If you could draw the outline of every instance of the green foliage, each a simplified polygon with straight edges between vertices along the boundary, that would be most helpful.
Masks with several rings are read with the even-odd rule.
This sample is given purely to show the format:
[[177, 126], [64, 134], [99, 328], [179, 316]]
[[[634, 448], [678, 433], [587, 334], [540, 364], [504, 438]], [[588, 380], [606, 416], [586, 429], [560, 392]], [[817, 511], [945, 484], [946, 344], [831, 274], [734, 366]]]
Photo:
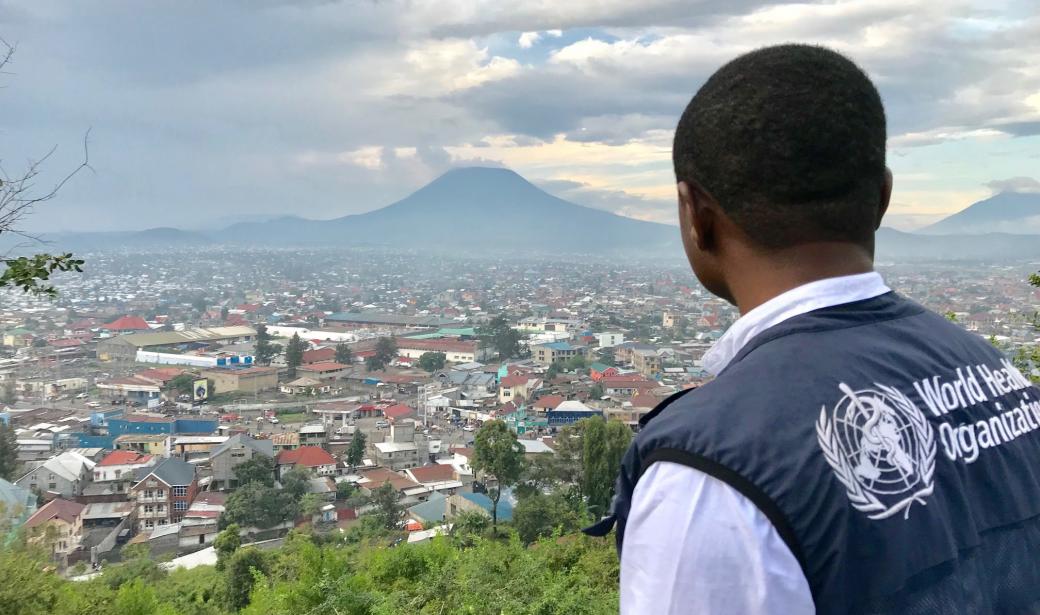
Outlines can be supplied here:
[[349, 365], [353, 362], [353, 354], [349, 346], [344, 343], [336, 344], [335, 351], [335, 361], [342, 364]]
[[446, 362], [446, 357], [445, 353], [439, 352], [426, 352], [421, 355], [419, 359], [419, 366], [424, 370], [431, 373], [443, 368]]
[[223, 530], [218, 535], [215, 539], [213, 546], [218, 556], [217, 569], [223, 569], [224, 565], [229, 557], [241, 546], [240, 528], [236, 523], [231, 523]]
[[243, 546], [232, 554], [222, 572], [206, 565], [190, 570], [179, 569], [163, 576], [127, 576], [121, 566], [107, 566], [99, 578], [85, 582], [70, 582], [49, 571], [44, 556], [21, 550], [0, 550], [0, 612], [21, 615], [229, 615], [236, 612], [246, 615], [379, 615], [453, 613], [565, 614], [596, 615], [618, 612], [618, 563], [612, 542], [576, 535], [552, 536], [525, 547], [518, 535], [502, 541], [481, 537], [489, 522], [482, 514], [459, 515], [456, 525], [465, 528], [470, 517], [483, 526], [467, 531], [467, 541], [445, 536], [420, 545], [401, 544], [388, 549], [390, 539], [400, 537], [368, 523], [366, 516], [348, 536], [364, 536], [359, 540], [318, 539], [309, 534], [293, 531], [279, 550], [265, 551]]
[[251, 483], [258, 483], [271, 488], [274, 484], [275, 461], [273, 457], [269, 457], [261, 454], [255, 454], [249, 459], [239, 464], [233, 468], [233, 472], [240, 487]]
[[351, 468], [356, 467], [362, 463], [365, 454], [366, 446], [366, 435], [359, 430], [355, 430], [352, 439], [350, 447], [348, 450], [346, 459]]
[[230, 610], [240, 610], [249, 604], [250, 596], [258, 577], [255, 573], [268, 574], [269, 564], [265, 553], [253, 547], [246, 547], [235, 552], [226, 565], [226, 586], [225, 601]]
[[264, 324], [259, 324], [256, 328], [257, 333], [254, 349], [254, 357], [257, 364], [264, 365], [269, 365], [277, 353], [274, 346], [271, 342], [271, 335], [268, 333], [267, 328]]
[[291, 488], [282, 488], [270, 487], [258, 482], [252, 482], [236, 489], [228, 498], [225, 504], [225, 511], [220, 518], [221, 527], [228, 528], [232, 523], [245, 527], [269, 528], [295, 518], [299, 511], [299, 504], [306, 487], [306, 482], [300, 489], [293, 478], [290, 482]]
[[0, 477], [13, 482], [18, 477], [19, 465], [17, 458], [18, 454], [18, 448], [16, 436], [14, 428], [5, 423], [0, 422]]
[[355, 495], [356, 491], [357, 491], [354, 485], [346, 481], [343, 481], [336, 484], [336, 494], [337, 500], [345, 501]]
[[376, 508], [375, 514], [386, 529], [392, 529], [396, 528], [401, 518], [403, 510], [399, 502], [400, 498], [400, 493], [388, 482], [373, 490], [369, 500]]
[[1040, 272], [1035, 274], [1031, 274], [1029, 278], [1029, 283], [1036, 287], [1040, 287]]
[[14, 404], [17, 400], [17, 392], [14, 378], [9, 377], [5, 381], [1, 390], [0, 388], [0, 403], [9, 404]]
[[584, 370], [587, 365], [587, 361], [585, 357], [580, 355], [574, 355], [563, 362], [563, 367], [568, 371], [575, 371]]
[[189, 373], [184, 373], [173, 378], [169, 383], [169, 389], [178, 394], [192, 394], [194, 382], [196, 380], [195, 376]]
[[484, 345], [495, 349], [499, 356], [500, 360], [504, 361], [520, 355], [520, 333], [511, 327], [503, 315], [498, 315], [484, 326], [478, 328], [476, 332]]
[[375, 350], [375, 354], [367, 358], [365, 362], [367, 371], [377, 371], [385, 369], [397, 356], [397, 346], [396, 342], [393, 338], [381, 337], [377, 342]]
[[587, 499], [588, 507], [595, 515], [601, 515], [606, 513], [613, 495], [613, 486], [619, 471], [621, 460], [631, 441], [632, 431], [622, 423], [615, 421], [605, 421], [599, 416], [584, 420], [582, 492]]
[[580, 507], [580, 502], [575, 502], [562, 493], [554, 493], [549, 495], [535, 494], [520, 500], [513, 512], [513, 526], [524, 543], [529, 544], [540, 538], [552, 536], [555, 532], [570, 533], [579, 530], [587, 519]]
[[298, 333], [294, 333], [287, 344], [285, 352], [286, 353], [287, 377], [291, 380], [296, 378], [297, 374], [297, 369], [302, 363], [303, 354], [307, 347], [307, 343], [300, 338]]
[[595, 399], [601, 399], [604, 395], [604, 389], [602, 385], [596, 382], [590, 389], [589, 394], [590, 398]]
[[521, 477], [524, 465], [524, 448], [517, 440], [516, 436], [502, 420], [493, 420], [485, 423], [475, 436], [474, 453], [471, 463], [473, 471], [483, 473], [485, 477], [489, 474], [494, 476], [498, 484], [497, 488], [490, 489], [488, 494], [492, 502], [492, 526], [497, 529], [497, 510], [502, 488], [511, 486], [517, 483]]
[[545, 381], [550, 382], [556, 378], [562, 370], [564, 365], [559, 361], [554, 361], [548, 368], [546, 372], [546, 376]]
[[60, 254], [56, 255], [42, 253], [31, 256], [6, 259], [0, 261], [7, 267], [0, 276], [0, 288], [11, 286], [19, 288], [26, 293], [38, 296], [56, 297], [58, 293], [54, 286], [47, 283], [52, 273], [73, 271], [82, 273], [83, 260], [75, 258], [71, 253]]

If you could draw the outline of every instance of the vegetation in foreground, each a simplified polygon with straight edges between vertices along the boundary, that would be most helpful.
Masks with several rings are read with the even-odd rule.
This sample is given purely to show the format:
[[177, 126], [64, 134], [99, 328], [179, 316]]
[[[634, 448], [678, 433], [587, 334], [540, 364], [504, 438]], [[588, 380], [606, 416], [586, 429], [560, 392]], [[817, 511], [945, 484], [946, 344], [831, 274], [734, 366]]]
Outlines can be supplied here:
[[558, 533], [525, 546], [515, 530], [494, 539], [488, 536], [487, 522], [468, 523], [453, 534], [415, 545], [396, 544], [403, 534], [383, 529], [377, 517], [366, 517], [346, 534], [320, 537], [305, 529], [293, 531], [280, 549], [266, 551], [221, 540], [219, 565], [166, 571], [142, 550], [129, 549], [126, 562], [106, 567], [101, 575], [88, 581], [69, 581], [53, 573], [41, 552], [22, 546], [0, 552], [0, 611], [16, 615], [215, 615], [235, 613], [254, 615], [300, 615], [325, 613], [345, 615], [482, 613], [525, 614], [590, 614], [618, 612], [618, 564], [612, 541]]

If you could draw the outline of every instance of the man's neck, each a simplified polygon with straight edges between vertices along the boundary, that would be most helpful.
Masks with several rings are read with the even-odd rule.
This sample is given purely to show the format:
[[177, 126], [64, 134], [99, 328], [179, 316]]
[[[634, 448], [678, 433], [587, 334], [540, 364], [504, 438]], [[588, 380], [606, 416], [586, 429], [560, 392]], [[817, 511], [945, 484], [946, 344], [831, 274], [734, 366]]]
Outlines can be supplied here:
[[749, 255], [741, 259], [728, 283], [729, 289], [736, 305], [742, 315], [775, 297], [800, 286], [817, 280], [864, 273], [873, 271], [873, 260], [868, 249], [849, 243], [830, 242], [806, 244], [766, 254]]

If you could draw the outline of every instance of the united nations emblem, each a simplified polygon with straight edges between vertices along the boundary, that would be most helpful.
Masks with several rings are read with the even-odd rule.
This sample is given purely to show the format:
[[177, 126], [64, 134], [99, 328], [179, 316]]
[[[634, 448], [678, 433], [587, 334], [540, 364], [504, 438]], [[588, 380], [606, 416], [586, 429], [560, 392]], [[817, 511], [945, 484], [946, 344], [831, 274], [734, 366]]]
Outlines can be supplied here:
[[932, 427], [922, 412], [900, 390], [875, 383], [876, 388], [855, 391], [843, 383], [838, 386], [844, 395], [828, 415], [826, 407], [822, 408], [816, 427], [819, 443], [826, 459], [845, 488], [853, 506], [873, 519], [883, 519], [902, 512], [907, 519], [913, 502], [925, 505], [925, 498], [932, 493], [936, 446]]

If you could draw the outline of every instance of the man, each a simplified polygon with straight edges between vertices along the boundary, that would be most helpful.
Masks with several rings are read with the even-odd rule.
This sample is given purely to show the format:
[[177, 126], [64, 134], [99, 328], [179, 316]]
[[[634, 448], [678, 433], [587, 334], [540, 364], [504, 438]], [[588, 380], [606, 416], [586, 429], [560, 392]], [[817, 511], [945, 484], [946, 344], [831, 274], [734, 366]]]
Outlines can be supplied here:
[[677, 126], [673, 155], [679, 195], [679, 222], [686, 253], [697, 277], [709, 291], [735, 304], [743, 315], [704, 357], [704, 365], [718, 377], [704, 387], [674, 395], [648, 415], [623, 462], [611, 515], [588, 531], [601, 536], [615, 526], [621, 558], [621, 611], [626, 614], [981, 613], [1040, 613], [1040, 393], [991, 345], [891, 291], [873, 270], [874, 236], [888, 205], [893, 182], [885, 164], [886, 121], [880, 97], [867, 76], [845, 57], [823, 48], [784, 44], [743, 55], [715, 72], [693, 98]]

